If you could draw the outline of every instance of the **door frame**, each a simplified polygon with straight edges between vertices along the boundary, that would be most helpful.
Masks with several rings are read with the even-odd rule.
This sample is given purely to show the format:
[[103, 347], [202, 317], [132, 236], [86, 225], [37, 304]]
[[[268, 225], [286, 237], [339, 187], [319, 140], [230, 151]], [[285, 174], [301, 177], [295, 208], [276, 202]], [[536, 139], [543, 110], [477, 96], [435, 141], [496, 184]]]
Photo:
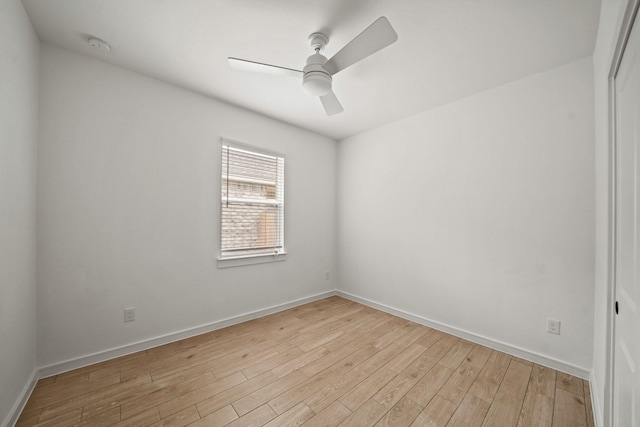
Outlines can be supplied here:
[[640, 0], [629, 0], [627, 4], [618, 35], [608, 76], [608, 154], [609, 158], [608, 189], [608, 204], [607, 281], [607, 339], [606, 364], [603, 417], [605, 426], [613, 426], [615, 363], [615, 330], [616, 316], [615, 312], [616, 290], [616, 252], [617, 212], [616, 208], [617, 202], [616, 194], [617, 160], [616, 117], [615, 78], [618, 72], [627, 43], [636, 18], [638, 19], [637, 25], [640, 25], [640, 19], [637, 14], [640, 6]]

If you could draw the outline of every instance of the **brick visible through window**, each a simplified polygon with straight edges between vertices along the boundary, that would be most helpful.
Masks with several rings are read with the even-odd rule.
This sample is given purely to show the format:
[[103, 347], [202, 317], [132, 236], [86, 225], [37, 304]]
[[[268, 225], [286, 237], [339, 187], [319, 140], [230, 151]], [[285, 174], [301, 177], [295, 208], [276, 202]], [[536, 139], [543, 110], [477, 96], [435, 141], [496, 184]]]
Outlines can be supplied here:
[[222, 149], [221, 204], [221, 258], [271, 254], [279, 254], [284, 252], [284, 158], [255, 149], [228, 143], [223, 141]]

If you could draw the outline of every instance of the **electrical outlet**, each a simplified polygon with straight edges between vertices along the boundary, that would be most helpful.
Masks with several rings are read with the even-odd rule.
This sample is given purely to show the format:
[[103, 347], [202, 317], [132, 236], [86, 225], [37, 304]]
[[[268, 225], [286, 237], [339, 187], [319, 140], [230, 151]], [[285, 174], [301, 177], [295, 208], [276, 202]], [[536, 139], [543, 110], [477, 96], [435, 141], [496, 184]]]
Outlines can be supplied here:
[[130, 307], [132, 308], [125, 308], [124, 311], [124, 322], [130, 322], [135, 320], [135, 307]]
[[323, 274], [325, 275], [325, 280], [330, 280], [330, 273], [331, 272], [327, 271]]
[[560, 328], [561, 322], [558, 320], [548, 319], [547, 332], [553, 334], [560, 335]]

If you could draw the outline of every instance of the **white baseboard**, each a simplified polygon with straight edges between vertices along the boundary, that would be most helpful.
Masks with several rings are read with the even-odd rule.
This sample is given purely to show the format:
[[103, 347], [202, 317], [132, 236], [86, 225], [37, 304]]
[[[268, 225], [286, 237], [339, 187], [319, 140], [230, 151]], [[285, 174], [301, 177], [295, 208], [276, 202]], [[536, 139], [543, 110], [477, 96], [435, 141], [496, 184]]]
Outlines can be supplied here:
[[9, 427], [15, 425], [30, 396], [34, 389], [38, 379], [38, 370], [34, 369], [17, 400], [14, 404], [6, 419], [0, 425], [0, 426], [5, 427]]
[[593, 370], [590, 371], [589, 381], [592, 409], [593, 409], [594, 423], [595, 427], [600, 427], [604, 426], [603, 408], [600, 402], [600, 395], [597, 391], [599, 390], [595, 380], [595, 376]]
[[499, 341], [448, 325], [383, 304], [342, 291], [337, 290], [336, 295], [368, 306], [425, 326], [433, 328], [481, 345], [545, 366], [584, 379], [589, 379], [589, 370], [557, 359]]
[[336, 295], [336, 291], [328, 291], [322, 293], [265, 308], [203, 325], [171, 333], [153, 338], [98, 352], [61, 362], [41, 367], [38, 372], [39, 379], [69, 371], [75, 369], [137, 352], [184, 339], [261, 317], [281, 311]]

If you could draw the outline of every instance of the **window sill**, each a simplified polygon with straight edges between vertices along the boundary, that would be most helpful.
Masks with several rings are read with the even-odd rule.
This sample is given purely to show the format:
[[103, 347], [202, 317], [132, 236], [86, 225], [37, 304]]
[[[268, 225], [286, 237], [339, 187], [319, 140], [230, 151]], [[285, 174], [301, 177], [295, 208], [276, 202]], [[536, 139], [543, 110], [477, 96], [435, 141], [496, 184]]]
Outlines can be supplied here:
[[265, 263], [278, 262], [286, 261], [286, 253], [282, 253], [277, 255], [270, 254], [246, 256], [236, 257], [218, 258], [217, 266], [220, 270], [220, 268], [225, 268], [249, 265], [261, 264]]

